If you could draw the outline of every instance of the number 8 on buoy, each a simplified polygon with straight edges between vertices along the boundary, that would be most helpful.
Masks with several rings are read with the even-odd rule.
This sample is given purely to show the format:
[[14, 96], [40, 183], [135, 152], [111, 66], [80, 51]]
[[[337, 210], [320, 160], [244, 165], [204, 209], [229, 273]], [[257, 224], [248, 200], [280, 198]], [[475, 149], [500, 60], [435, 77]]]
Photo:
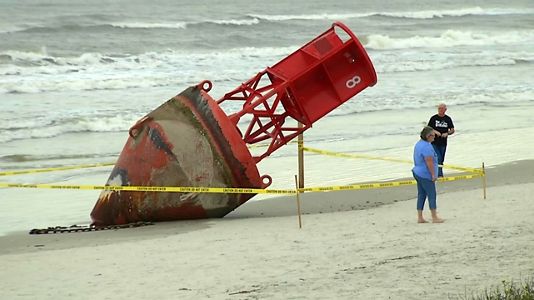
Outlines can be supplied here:
[[361, 82], [361, 78], [357, 75], [352, 78], [346, 81], [346, 87], [351, 89], [355, 87], [357, 87], [355, 86]]

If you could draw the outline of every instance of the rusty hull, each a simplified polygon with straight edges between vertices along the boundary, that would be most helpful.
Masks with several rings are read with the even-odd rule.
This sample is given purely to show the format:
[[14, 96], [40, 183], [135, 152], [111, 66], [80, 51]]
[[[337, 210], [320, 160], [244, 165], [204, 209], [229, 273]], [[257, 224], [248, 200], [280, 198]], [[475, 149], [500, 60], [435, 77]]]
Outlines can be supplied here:
[[[260, 177], [255, 162], [236, 128], [221, 109], [203, 87], [204, 83], [191, 87], [166, 102], [137, 122], [129, 131], [130, 135], [106, 184], [116, 186], [157, 186], [180, 187], [228, 187], [263, 188], [270, 184], [270, 176]], [[121, 191], [103, 191], [90, 214], [94, 225], [99, 226], [145, 221], [163, 221], [223, 217], [256, 194], [229, 194]]]

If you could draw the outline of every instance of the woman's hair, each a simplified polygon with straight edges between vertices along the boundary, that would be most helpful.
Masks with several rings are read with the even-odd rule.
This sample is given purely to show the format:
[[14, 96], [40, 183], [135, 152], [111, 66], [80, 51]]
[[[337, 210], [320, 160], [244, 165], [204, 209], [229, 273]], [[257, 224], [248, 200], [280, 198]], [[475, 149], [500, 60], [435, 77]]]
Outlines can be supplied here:
[[422, 140], [427, 141], [428, 139], [428, 135], [432, 133], [434, 129], [433, 128], [429, 126], [425, 126], [422, 130], [420, 134], [420, 136]]

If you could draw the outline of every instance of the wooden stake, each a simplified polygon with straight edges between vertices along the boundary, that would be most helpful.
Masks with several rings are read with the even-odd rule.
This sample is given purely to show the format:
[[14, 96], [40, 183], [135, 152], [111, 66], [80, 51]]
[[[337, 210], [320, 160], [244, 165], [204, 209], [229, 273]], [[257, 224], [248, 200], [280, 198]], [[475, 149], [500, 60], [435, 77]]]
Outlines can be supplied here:
[[297, 211], [298, 215], [299, 229], [302, 228], [301, 214], [300, 199], [300, 193], [298, 185], [299, 184], [298, 179], [296, 174], [295, 176], [296, 196], [297, 204]]
[[[298, 135], [298, 159], [299, 179], [299, 188], [304, 188], [304, 153], [303, 149], [304, 145], [303, 139], [303, 135], [302, 133]], [[303, 126], [303, 124], [302, 123], [298, 122], [298, 127], [300, 130]]]
[[482, 175], [483, 187], [483, 199], [486, 199], [486, 190], [487, 184], [485, 168], [484, 162], [482, 162], [482, 173], [483, 177]]

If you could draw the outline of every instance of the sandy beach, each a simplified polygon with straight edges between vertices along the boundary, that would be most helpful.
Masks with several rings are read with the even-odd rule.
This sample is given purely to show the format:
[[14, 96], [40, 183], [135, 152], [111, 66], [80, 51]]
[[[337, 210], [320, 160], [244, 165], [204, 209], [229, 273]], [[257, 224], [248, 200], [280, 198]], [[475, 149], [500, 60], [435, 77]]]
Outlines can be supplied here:
[[145, 227], [112, 231], [47, 235], [32, 235], [21, 233], [0, 237], [0, 299], [133, 299], [146, 298], [171, 299], [461, 299], [507, 281], [515, 281], [534, 276], [534, 216], [532, 195], [534, 191], [534, 161], [520, 161], [488, 169], [487, 200], [483, 199], [480, 179], [439, 184], [438, 210], [447, 221], [443, 224], [416, 224], [415, 186], [377, 190], [307, 194], [302, 198], [303, 228], [298, 228], [294, 197], [285, 197], [247, 203], [224, 219], [160, 223]]

